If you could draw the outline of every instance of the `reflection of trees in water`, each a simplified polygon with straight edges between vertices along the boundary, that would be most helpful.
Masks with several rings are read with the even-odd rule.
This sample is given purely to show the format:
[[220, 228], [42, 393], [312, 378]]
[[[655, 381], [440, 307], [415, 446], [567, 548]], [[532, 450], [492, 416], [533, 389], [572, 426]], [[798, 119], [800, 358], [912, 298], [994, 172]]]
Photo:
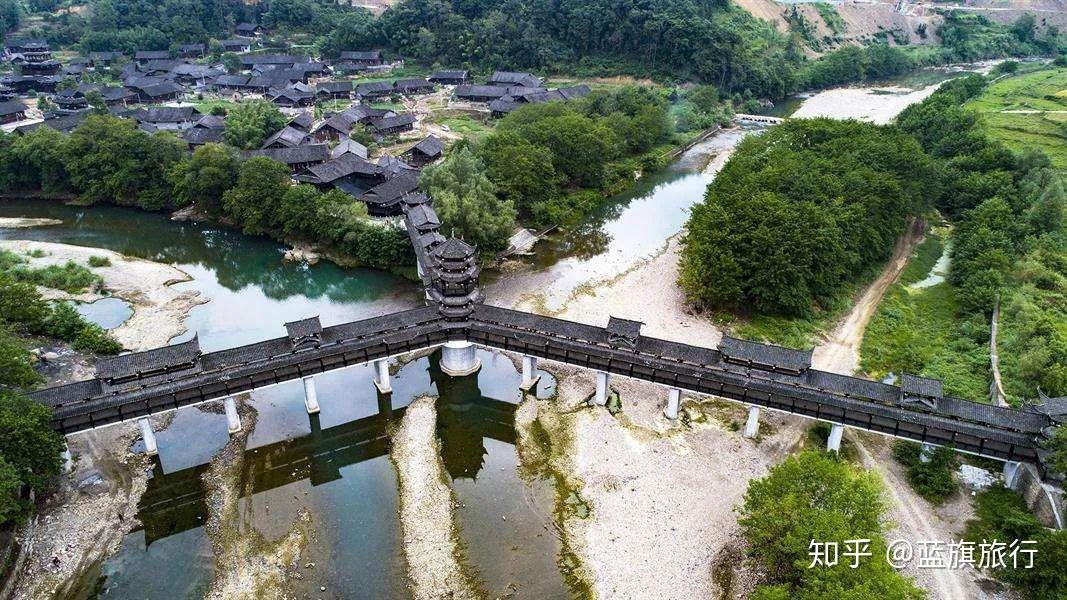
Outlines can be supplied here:
[[72, 207], [44, 201], [13, 201], [0, 204], [0, 215], [33, 215], [64, 220], [62, 226], [19, 230], [18, 236], [22, 238], [108, 248], [124, 254], [161, 262], [192, 265], [213, 271], [220, 284], [233, 292], [249, 286], [259, 286], [267, 297], [278, 301], [300, 295], [315, 299], [324, 297], [336, 302], [358, 302], [376, 299], [385, 288], [396, 286], [401, 280], [385, 273], [369, 269], [344, 270], [329, 261], [311, 267], [281, 262], [284, 247], [264, 237], [250, 236], [211, 224], [170, 221], [166, 215], [110, 206]]

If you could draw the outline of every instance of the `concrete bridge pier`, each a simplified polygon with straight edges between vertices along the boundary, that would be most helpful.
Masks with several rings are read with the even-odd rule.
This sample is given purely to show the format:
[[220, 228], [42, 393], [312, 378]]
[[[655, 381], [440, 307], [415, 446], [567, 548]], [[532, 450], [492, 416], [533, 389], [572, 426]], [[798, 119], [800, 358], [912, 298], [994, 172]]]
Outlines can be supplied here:
[[753, 439], [758, 434], [760, 409], [758, 406], [752, 405], [749, 408], [747, 420], [743, 433], [743, 437]]
[[592, 401], [597, 405], [606, 406], [609, 381], [609, 373], [601, 371], [596, 371], [596, 391]]
[[302, 378], [304, 390], [304, 396], [305, 404], [308, 414], [314, 414], [319, 412], [320, 408], [317, 399], [314, 377], [312, 376], [307, 376]]
[[63, 469], [64, 473], [70, 473], [73, 471], [74, 467], [72, 454], [68, 444], [61, 453], [61, 457], [63, 465]]
[[919, 455], [920, 462], [925, 463], [929, 463], [935, 448], [932, 444], [926, 443], [922, 443]]
[[844, 425], [833, 423], [827, 442], [827, 452], [840, 452], [841, 443], [844, 430]]
[[480, 362], [477, 356], [474, 344], [466, 341], [450, 341], [443, 344], [440, 364], [441, 370], [448, 375], [455, 377], [463, 377], [477, 372], [480, 368]]
[[383, 358], [378, 360], [373, 361], [375, 371], [374, 382], [380, 394], [386, 395], [392, 393], [388, 360]]
[[158, 454], [157, 442], [152, 425], [148, 417], [139, 419], [139, 423], [143, 440], [145, 445], [145, 453], [149, 456], [154, 456]]
[[1003, 470], [1004, 487], [1011, 489], [1015, 489], [1016, 485], [1016, 481], [1020, 472], [1022, 466], [1021, 463], [1009, 461], [1004, 463]]
[[228, 431], [231, 435], [240, 432], [242, 428], [241, 420], [236, 408], [235, 398], [232, 396], [227, 396], [224, 401], [224, 406], [228, 427]]
[[534, 389], [539, 379], [537, 371], [537, 358], [532, 356], [524, 356], [522, 358], [522, 377], [520, 387], [522, 390], [527, 391]]
[[677, 388], [669, 388], [668, 400], [664, 412], [664, 416], [670, 420], [675, 421], [678, 417], [681, 394], [681, 390]]

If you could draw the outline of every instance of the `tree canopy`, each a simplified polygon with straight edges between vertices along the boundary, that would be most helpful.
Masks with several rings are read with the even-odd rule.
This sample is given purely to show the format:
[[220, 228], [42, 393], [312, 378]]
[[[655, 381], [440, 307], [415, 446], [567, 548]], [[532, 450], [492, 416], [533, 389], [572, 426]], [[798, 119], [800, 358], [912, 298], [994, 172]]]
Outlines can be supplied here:
[[710, 306], [761, 313], [806, 315], [819, 306], [827, 306], [841, 288], [887, 258], [910, 216], [919, 215], [929, 207], [936, 180], [924, 151], [909, 137], [895, 127], [819, 119], [791, 121], [743, 141], [707, 190], [704, 201], [693, 208], [682, 249], [680, 283], [692, 300]]
[[506, 248], [508, 239], [516, 228], [516, 212], [511, 200], [499, 197], [495, 185], [487, 178], [485, 165], [468, 147], [464, 146], [453, 150], [445, 161], [425, 170], [420, 179], [420, 186], [434, 201], [434, 208], [442, 224], [441, 229], [446, 235], [459, 237], [476, 246], [479, 251], [487, 253], [500, 251]]

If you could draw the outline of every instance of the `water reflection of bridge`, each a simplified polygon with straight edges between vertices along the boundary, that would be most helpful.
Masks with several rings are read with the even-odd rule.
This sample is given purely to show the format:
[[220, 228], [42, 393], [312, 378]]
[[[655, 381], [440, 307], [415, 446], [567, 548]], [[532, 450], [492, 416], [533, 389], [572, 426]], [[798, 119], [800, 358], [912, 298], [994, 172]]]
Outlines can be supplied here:
[[[308, 435], [255, 448], [247, 452], [238, 488], [242, 497], [278, 488], [307, 479], [313, 487], [341, 479], [341, 468], [388, 455], [393, 427], [402, 418], [405, 408], [391, 409], [389, 395], [379, 395], [377, 414], [325, 429], [319, 427], [319, 414], [309, 415], [312, 431]], [[438, 407], [438, 429], [445, 466], [453, 478], [474, 477], [480, 469], [486, 452], [483, 439], [488, 438], [511, 444], [515, 444], [514, 415], [516, 404], [480, 396], [475, 377], [457, 380], [463, 388], [439, 389], [441, 396]], [[203, 525], [209, 514], [203, 477], [210, 465], [204, 464], [165, 474], [157, 461], [151, 480], [139, 504], [139, 518], [143, 525], [146, 544]]]

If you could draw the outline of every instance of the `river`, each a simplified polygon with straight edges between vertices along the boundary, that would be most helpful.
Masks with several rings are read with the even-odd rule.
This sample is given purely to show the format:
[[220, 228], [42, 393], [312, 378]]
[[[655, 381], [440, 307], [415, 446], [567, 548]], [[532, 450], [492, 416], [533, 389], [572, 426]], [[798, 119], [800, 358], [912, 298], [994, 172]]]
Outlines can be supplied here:
[[[404, 365], [395, 376], [392, 397], [386, 403], [376, 394], [368, 366], [318, 376], [319, 416], [308, 418], [299, 381], [254, 392], [253, 403], [259, 414], [242, 475], [241, 527], [270, 539], [283, 535], [303, 509], [312, 516], [303, 578], [287, 582], [296, 596], [408, 598], [399, 522], [397, 476], [388, 454], [388, 437], [410, 400], [425, 393], [439, 395], [437, 431], [443, 459], [457, 501], [456, 526], [468, 566], [490, 597], [560, 598], [572, 595], [559, 566], [560, 547], [553, 521], [554, 488], [550, 482], [529, 479], [519, 467], [512, 416], [519, 398], [517, 367], [503, 355], [481, 351], [482, 368], [476, 376], [454, 379], [440, 375], [435, 354]], [[317, 314], [328, 325], [418, 305], [419, 292], [411, 282], [374, 270], [340, 268], [328, 262], [312, 266], [282, 263], [283, 245], [211, 225], [170, 221], [166, 216], [113, 207], [79, 208], [38, 201], [0, 202], [0, 216], [60, 218], [60, 226], [0, 231], [0, 238], [27, 239], [98, 247], [173, 265], [193, 276], [179, 285], [198, 290], [210, 301], [191, 310], [184, 339], [196, 333], [204, 350], [214, 350], [284, 334], [283, 323]], [[557, 310], [584, 287], [620, 276], [663, 247], [666, 239], [678, 233], [713, 175], [702, 171], [708, 156], [731, 150], [748, 131], [728, 129], [699, 144], [665, 171], [649, 175], [628, 192], [612, 198], [578, 226], [551, 237], [519, 271], [499, 277], [488, 285], [489, 301], [510, 306], [524, 290], [538, 290], [546, 310]], [[195, 407], [178, 411], [170, 426], [158, 434], [160, 455], [137, 517], [141, 523], [93, 576], [96, 596], [114, 598], [199, 598], [209, 589], [217, 564], [204, 524], [208, 517], [200, 474], [229, 437], [222, 415]], [[125, 318], [126, 304], [115, 302], [81, 310], [109, 328]], [[554, 381], [543, 376], [536, 393], [547, 398], [554, 394]]]

